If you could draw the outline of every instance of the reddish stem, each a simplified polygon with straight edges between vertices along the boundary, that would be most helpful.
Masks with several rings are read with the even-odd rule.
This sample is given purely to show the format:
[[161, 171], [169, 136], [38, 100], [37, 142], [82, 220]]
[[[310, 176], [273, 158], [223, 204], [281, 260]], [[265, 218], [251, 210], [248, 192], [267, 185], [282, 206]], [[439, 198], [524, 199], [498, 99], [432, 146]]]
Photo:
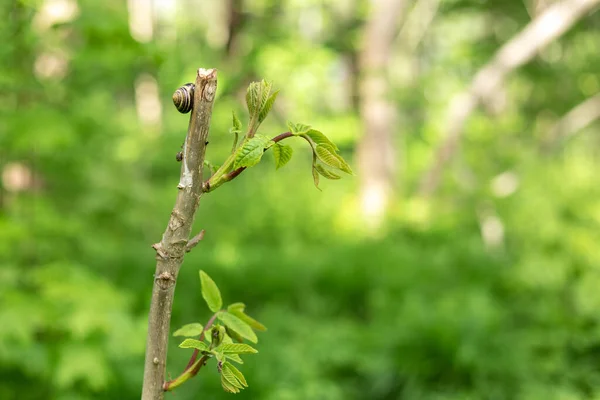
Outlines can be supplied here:
[[[247, 167], [241, 167], [237, 169], [232, 171], [224, 176], [225, 180], [226, 181], [230, 181], [235, 178], [243, 172], [246, 168]], [[272, 141], [276, 143], [286, 138], [294, 136], [291, 132], [284, 132], [271, 139]]]
[[[212, 326], [217, 317], [217, 313], [215, 313], [208, 321], [200, 335], [199, 340], [203, 341], [205, 337], [205, 334]], [[184, 370], [184, 374], [194, 363], [199, 353], [199, 349], [195, 349], [187, 365]]]

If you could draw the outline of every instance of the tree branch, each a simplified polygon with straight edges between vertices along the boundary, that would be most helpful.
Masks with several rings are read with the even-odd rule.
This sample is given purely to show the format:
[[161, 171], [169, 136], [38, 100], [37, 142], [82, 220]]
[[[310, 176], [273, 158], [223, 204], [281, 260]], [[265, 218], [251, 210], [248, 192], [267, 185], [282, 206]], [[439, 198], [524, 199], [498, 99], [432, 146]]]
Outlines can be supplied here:
[[161, 241], [153, 245], [157, 253], [157, 262], [150, 309], [142, 396], [142, 400], [160, 400], [164, 398], [163, 385], [165, 373], [169, 331], [174, 292], [177, 276], [183, 260], [202, 190], [202, 172], [215, 92], [217, 85], [217, 72], [214, 68], [207, 70], [200, 68], [195, 83], [193, 107], [183, 150], [183, 157], [177, 199]]
[[190, 252], [201, 240], [203, 240], [205, 234], [205, 230], [203, 229], [196, 235], [190, 240], [188, 242], [185, 248], [186, 252]]
[[466, 121], [482, 102], [493, 96], [507, 74], [531, 60], [539, 51], [562, 35], [583, 16], [594, 8], [600, 0], [562, 0], [550, 6], [497, 52], [491, 61], [487, 64], [477, 73], [468, 90], [456, 96], [450, 103], [448, 115], [446, 138], [437, 150], [431, 168], [425, 173], [420, 185], [419, 194], [426, 196], [431, 195], [437, 188], [444, 167], [454, 154], [461, 138]]
[[558, 144], [582, 130], [596, 120], [600, 118], [600, 94], [596, 94], [575, 106], [558, 121], [550, 130], [547, 136], [546, 142], [544, 146], [546, 150], [550, 150], [556, 148]]

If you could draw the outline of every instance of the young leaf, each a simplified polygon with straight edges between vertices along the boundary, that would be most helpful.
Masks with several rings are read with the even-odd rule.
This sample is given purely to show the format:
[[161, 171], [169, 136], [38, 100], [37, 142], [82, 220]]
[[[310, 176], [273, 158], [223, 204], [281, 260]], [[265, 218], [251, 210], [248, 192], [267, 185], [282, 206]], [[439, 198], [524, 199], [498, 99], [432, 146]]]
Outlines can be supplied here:
[[294, 134], [295, 135], [300, 135], [304, 134], [310, 130], [312, 128], [308, 125], [304, 125], [306, 124], [288, 122], [287, 125], [290, 130], [290, 132]]
[[338, 154], [336, 154], [337, 157], [340, 162], [341, 166], [339, 169], [342, 171], [347, 173], [351, 175], [355, 175], [354, 174], [352, 170], [346, 161]]
[[228, 343], [230, 344], [223, 343], [219, 349], [225, 354], [254, 354], [259, 352], [249, 345], [242, 343]]
[[243, 360], [241, 358], [238, 354], [227, 354], [225, 357], [239, 364], [243, 364]]
[[202, 291], [202, 295], [211, 311], [216, 312], [220, 310], [222, 306], [222, 301], [220, 292], [215, 282], [203, 271], [201, 269], [199, 273], [200, 275]]
[[340, 176], [326, 169], [321, 165], [316, 163], [315, 168], [319, 174], [328, 179], [333, 180], [337, 180], [341, 178]]
[[275, 159], [276, 169], [278, 169], [286, 164], [291, 158], [293, 154], [293, 150], [290, 146], [286, 145], [282, 145], [277, 142], [273, 147], [273, 152]]
[[204, 162], [204, 166], [208, 167], [210, 170], [212, 175], [213, 174], [217, 171], [217, 169], [220, 167], [213, 164], [209, 161], [205, 159]]
[[244, 338], [254, 343], [257, 343], [258, 339], [256, 335], [250, 326], [244, 322], [234, 315], [228, 312], [220, 312], [218, 315], [218, 319], [222, 321], [225, 325], [233, 331], [237, 333]]
[[233, 339], [240, 343], [244, 341], [244, 338], [239, 334], [231, 329], [227, 327], [226, 326], [226, 331], [229, 336]]
[[243, 386], [248, 387], [248, 385], [244, 376], [243, 375], [235, 366], [228, 362], [227, 362], [223, 364], [223, 369], [227, 369], [230, 370], [237, 379]]
[[[217, 361], [222, 363], [226, 361], [226, 356], [221, 352], [217, 349], [212, 349], [214, 350], [210, 351], [210, 354], [214, 355]], [[219, 365], [218, 368], [220, 368]]]
[[222, 344], [232, 344], [234, 343], [232, 339], [228, 334], [227, 331], [223, 337]]
[[315, 167], [316, 166], [313, 166], [312, 171], [313, 178], [314, 184], [317, 189], [321, 190], [318, 185], [319, 185], [319, 175]]
[[315, 153], [321, 161], [325, 164], [329, 166], [337, 169], [341, 169], [342, 164], [335, 153], [329, 146], [318, 144], [315, 148]]
[[224, 390], [229, 393], [239, 393], [240, 391], [239, 389], [230, 383], [229, 382], [222, 373], [221, 376], [221, 383]]
[[225, 378], [228, 383], [238, 389], [242, 389], [245, 387], [241, 383], [236, 376], [228, 366], [229, 363], [225, 362], [222, 366], [221, 373], [222, 378]]
[[237, 151], [237, 152], [233, 167], [235, 169], [242, 167], [250, 167], [256, 165], [261, 159], [265, 149], [269, 147], [269, 142], [273, 142], [268, 137], [260, 135], [256, 135], [245, 142]]
[[332, 148], [333, 148], [334, 152], [339, 150], [337, 146], [326, 136], [321, 132], [314, 129], [309, 129], [305, 134], [312, 139], [314, 143], [323, 145], [327, 145]]
[[183, 326], [177, 330], [173, 333], [173, 336], [193, 337], [198, 336], [202, 333], [203, 329], [203, 326], [199, 323], [190, 323], [192, 324], [187, 324]]
[[208, 346], [205, 342], [194, 339], [190, 339], [188, 338], [183, 341], [179, 346], [181, 348], [192, 348], [196, 349], [200, 351], [205, 351], [210, 350]]
[[260, 109], [262, 110], [265, 106], [269, 98], [269, 95], [271, 91], [272, 85], [272, 83], [267, 81], [263, 79], [261, 82], [261, 102]]
[[241, 122], [236, 115], [234, 111], [232, 111], [232, 128], [230, 129], [230, 133], [235, 133], [233, 132], [241, 133], [242, 129], [242, 124]]
[[258, 331], [266, 331], [267, 329], [264, 325], [254, 319], [243, 312], [243, 310], [239, 310], [235, 309], [236, 310], [228, 310], [229, 312], [237, 317], [246, 323], [254, 329]]
[[246, 97], [246, 101], [249, 113], [251, 117], [257, 113], [259, 108], [261, 104], [261, 82], [252, 82], [248, 87]]
[[235, 311], [239, 311], [243, 312], [245, 308], [245, 304], [240, 302], [236, 302], [229, 305], [227, 308], [228, 311], [231, 312], [235, 310]]
[[265, 118], [266, 118], [272, 107], [276, 99], [279, 92], [280, 91], [275, 91], [268, 97], [259, 114], [258, 119], [259, 123], [263, 122]]

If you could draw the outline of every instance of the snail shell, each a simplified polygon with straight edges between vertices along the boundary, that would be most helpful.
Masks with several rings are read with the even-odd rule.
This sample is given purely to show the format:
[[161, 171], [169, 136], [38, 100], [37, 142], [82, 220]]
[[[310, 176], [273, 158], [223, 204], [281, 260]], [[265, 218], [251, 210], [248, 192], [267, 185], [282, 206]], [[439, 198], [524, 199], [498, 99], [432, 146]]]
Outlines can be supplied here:
[[187, 83], [179, 88], [175, 91], [172, 98], [174, 104], [178, 111], [184, 114], [190, 112], [193, 106], [194, 90], [194, 83]]

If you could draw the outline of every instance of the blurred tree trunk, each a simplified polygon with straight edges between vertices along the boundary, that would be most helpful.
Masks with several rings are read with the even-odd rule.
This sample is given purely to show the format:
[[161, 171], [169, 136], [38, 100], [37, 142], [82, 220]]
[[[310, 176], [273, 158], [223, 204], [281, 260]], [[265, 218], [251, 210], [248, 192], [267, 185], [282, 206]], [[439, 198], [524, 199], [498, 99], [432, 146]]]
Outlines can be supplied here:
[[497, 90], [509, 73], [531, 60], [539, 51], [558, 38], [598, 4], [600, 0], [564, 0], [547, 7], [545, 11], [527, 25], [517, 35], [498, 50], [490, 62], [478, 71], [468, 89], [453, 98], [449, 107], [445, 138], [436, 151], [432, 165], [422, 178], [419, 190], [420, 195], [428, 196], [434, 193], [438, 186], [445, 166], [455, 153], [463, 133], [465, 123], [481, 103], [485, 103], [498, 94]]
[[228, 0], [228, 37], [226, 45], [226, 53], [229, 58], [235, 55], [238, 42], [238, 34], [241, 32], [246, 19], [243, 10], [243, 0]]
[[359, 86], [360, 96], [360, 111], [364, 132], [358, 146], [358, 171], [362, 181], [360, 195], [363, 214], [371, 219], [376, 226], [384, 214], [393, 191], [396, 175], [396, 157], [393, 138], [395, 112], [393, 104], [390, 100], [389, 81], [388, 77], [390, 56], [394, 40], [399, 28], [401, 16], [406, 4], [406, 0], [372, 0], [370, 15], [365, 27], [362, 52], [359, 57], [361, 77]]

